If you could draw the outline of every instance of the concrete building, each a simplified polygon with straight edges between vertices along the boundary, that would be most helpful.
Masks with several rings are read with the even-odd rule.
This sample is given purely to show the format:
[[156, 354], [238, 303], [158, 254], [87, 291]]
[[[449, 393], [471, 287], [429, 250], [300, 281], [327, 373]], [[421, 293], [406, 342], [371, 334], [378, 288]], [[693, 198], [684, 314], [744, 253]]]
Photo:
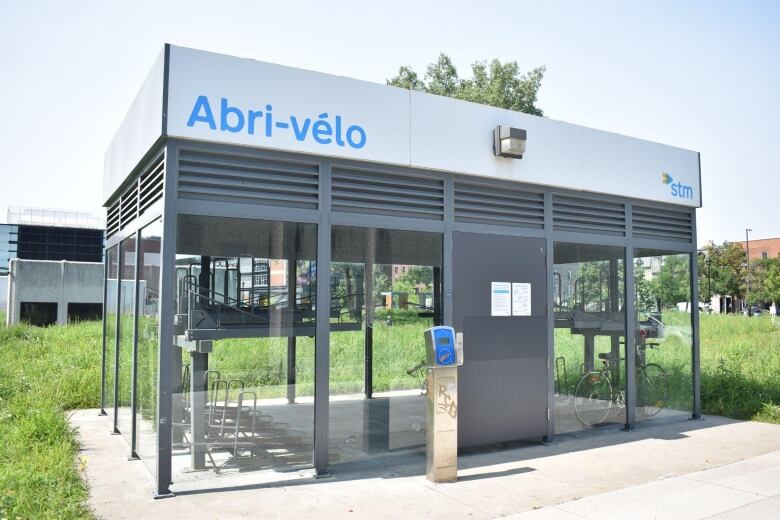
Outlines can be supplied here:
[[31, 260], [64, 260], [80, 262], [102, 262], [105, 223], [103, 219], [90, 213], [66, 210], [22, 207], [8, 207], [7, 222], [0, 224], [0, 275], [7, 274], [10, 260], [16, 258]]
[[85, 319], [99, 319], [102, 314], [104, 268], [102, 263], [11, 259], [8, 280], [8, 306], [6, 323], [10, 325], [23, 321], [36, 325], [66, 324], [70, 321]]
[[749, 244], [745, 241], [738, 242], [743, 249], [747, 249], [749, 246], [749, 258], [750, 262], [761, 259], [775, 258], [780, 256], [780, 237], [774, 237], [776, 238], [754, 239], [750, 238]]
[[[317, 475], [353, 470], [356, 460], [391, 466], [394, 457], [417, 456], [428, 446], [427, 410], [442, 410], [458, 418], [451, 451], [526, 439], [565, 440], [568, 433], [605, 427], [635, 429], [647, 420], [684, 420], [701, 416], [698, 305], [682, 317], [674, 308], [651, 310], [652, 294], [637, 294], [636, 263], [648, 258], [676, 265], [677, 292], [698, 301], [696, 209], [701, 206], [700, 160], [696, 152], [488, 106], [272, 64], [165, 45], [106, 153], [103, 202], [108, 209], [106, 252], [106, 299], [101, 406], [108, 426], [126, 440], [129, 457], [141, 460], [155, 477], [157, 497], [169, 496], [176, 486], [207, 487], [218, 485], [211, 475], [233, 473], [244, 485], [273, 471], [311, 468]], [[422, 266], [432, 293], [430, 308], [405, 313], [404, 327], [379, 320], [377, 274], [394, 266]], [[422, 396], [427, 348], [422, 331], [440, 324], [462, 333], [464, 358], [454, 400], [448, 385]], [[674, 350], [681, 363], [672, 367], [654, 356]], [[279, 294], [261, 291], [276, 271]]]
[[0, 312], [7, 312], [8, 292], [8, 275], [2, 275], [0, 278]]

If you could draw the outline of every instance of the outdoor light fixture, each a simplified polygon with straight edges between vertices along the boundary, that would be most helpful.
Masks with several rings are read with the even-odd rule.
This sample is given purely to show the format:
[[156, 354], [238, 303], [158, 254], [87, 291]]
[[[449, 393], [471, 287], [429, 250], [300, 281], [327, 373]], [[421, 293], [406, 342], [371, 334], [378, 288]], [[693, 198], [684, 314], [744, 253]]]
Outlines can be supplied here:
[[526, 149], [526, 130], [505, 126], [498, 125], [494, 131], [494, 152], [496, 156], [516, 158], [521, 159]]

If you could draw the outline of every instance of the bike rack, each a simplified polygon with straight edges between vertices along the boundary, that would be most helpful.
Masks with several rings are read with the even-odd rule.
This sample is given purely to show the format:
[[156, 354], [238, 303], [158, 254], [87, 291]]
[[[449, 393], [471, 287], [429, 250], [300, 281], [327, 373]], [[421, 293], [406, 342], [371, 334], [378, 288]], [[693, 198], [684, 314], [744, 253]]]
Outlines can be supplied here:
[[563, 373], [564, 381], [563, 390], [565, 393], [565, 395], [570, 395], [569, 388], [567, 372], [566, 363], [565, 357], [560, 356], [555, 359], [556, 381], [557, 390], [558, 394], [562, 393], [561, 389], [560, 374], [560, 364], [563, 368]]

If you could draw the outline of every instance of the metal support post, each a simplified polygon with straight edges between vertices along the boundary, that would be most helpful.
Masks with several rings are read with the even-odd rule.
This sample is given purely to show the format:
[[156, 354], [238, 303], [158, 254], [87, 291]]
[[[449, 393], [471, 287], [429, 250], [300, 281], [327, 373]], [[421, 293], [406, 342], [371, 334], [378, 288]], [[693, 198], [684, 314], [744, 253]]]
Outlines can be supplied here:
[[701, 396], [701, 368], [700, 345], [700, 327], [698, 283], [698, 266], [695, 255], [691, 254], [690, 259], [691, 296], [692, 304], [691, 315], [692, 337], [692, 395], [693, 399], [692, 414], [692, 419], [697, 420], [702, 419]]
[[139, 228], [135, 234], [135, 252], [134, 283], [133, 290], [134, 294], [133, 317], [132, 346], [131, 383], [131, 448], [129, 458], [132, 460], [140, 460], [137, 451], [137, 376], [138, 352], [138, 336], [139, 288], [140, 264], [142, 260], [141, 249], [141, 231]]
[[636, 384], [636, 366], [635, 351], [636, 335], [638, 328], [637, 317], [635, 309], [635, 284], [633, 264], [634, 249], [632, 245], [631, 234], [632, 225], [630, 205], [627, 205], [626, 215], [627, 223], [628, 245], [625, 249], [624, 265], [625, 269], [625, 292], [624, 296], [625, 322], [625, 352], [626, 366], [625, 389], [626, 423], [624, 427], [625, 431], [633, 431], [635, 427], [637, 395]]
[[546, 259], [547, 285], [546, 289], [548, 297], [547, 302], [548, 307], [547, 312], [547, 361], [546, 365], [547, 371], [547, 382], [548, 386], [547, 399], [548, 419], [546, 435], [543, 437], [542, 442], [548, 445], [554, 443], [554, 422], [555, 400], [555, 380], [553, 368], [555, 365], [554, 342], [554, 317], [555, 307], [553, 274], [554, 266], [553, 250], [554, 252], [553, 240], [548, 238], [546, 241]]
[[172, 303], [176, 298], [176, 249], [177, 217], [175, 208], [176, 180], [178, 172], [178, 153], [175, 142], [166, 144], [165, 159], [163, 223], [163, 234], [161, 244], [160, 299], [163, 303], [160, 307], [157, 397], [157, 453], [155, 498], [171, 497], [170, 487], [172, 480], [172, 414], [173, 392], [176, 382], [174, 378], [174, 350], [179, 348], [173, 344], [175, 307]]
[[290, 404], [295, 403], [296, 395], [296, 354], [295, 317], [297, 309], [297, 260], [292, 253], [288, 261], [287, 271], [288, 305], [288, 311], [290, 319], [290, 324], [291, 334], [288, 338], [287, 353], [287, 399]]
[[119, 434], [118, 425], [119, 384], [119, 370], [120, 366], [119, 362], [120, 334], [121, 312], [122, 272], [121, 273], [123, 251], [121, 241], [117, 246], [117, 279], [116, 304], [114, 346], [114, 368], [113, 391], [113, 419], [112, 434]]
[[104, 250], [104, 272], [103, 295], [103, 302], [102, 343], [102, 354], [101, 377], [100, 400], [100, 410], [99, 415], [106, 416], [107, 414], [105, 410], [105, 398], [106, 394], [105, 390], [106, 376], [106, 351], [107, 311], [108, 306], [107, 297], [107, 291], [109, 272], [109, 257], [108, 250]]
[[375, 246], [376, 238], [374, 229], [369, 229], [367, 232], [366, 246], [367, 250], [365, 261], [364, 274], [364, 286], [365, 296], [364, 300], [365, 310], [364, 366], [364, 393], [366, 399], [373, 399], [373, 336], [374, 310], [374, 268]]
[[451, 176], [447, 176], [444, 181], [444, 230], [442, 259], [443, 281], [443, 315], [442, 324], [451, 326], [453, 323], [453, 311], [452, 307], [453, 299], [453, 277], [452, 273], [453, 261], [452, 255], [453, 245], [454, 205], [454, 181]]
[[321, 216], [318, 228], [316, 282], [316, 326], [314, 382], [315, 386], [314, 401], [314, 465], [316, 474], [320, 477], [328, 476], [329, 411], [329, 366], [330, 294], [331, 248], [331, 228], [329, 220], [330, 204], [330, 164], [324, 163], [320, 172], [320, 203]]
[[[613, 316], [620, 312], [619, 299], [619, 264], [617, 258], [611, 258], [609, 262], [609, 295], [610, 299], [609, 304], [610, 315]], [[613, 334], [610, 336], [611, 348], [610, 366], [615, 368], [613, 385], [617, 388], [621, 386], [619, 365], [620, 355], [620, 336]]]

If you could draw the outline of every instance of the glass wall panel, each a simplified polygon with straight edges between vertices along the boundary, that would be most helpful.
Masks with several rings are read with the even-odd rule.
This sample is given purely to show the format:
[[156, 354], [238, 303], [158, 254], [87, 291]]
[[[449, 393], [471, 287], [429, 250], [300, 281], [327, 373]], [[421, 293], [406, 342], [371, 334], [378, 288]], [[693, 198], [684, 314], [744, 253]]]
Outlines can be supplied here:
[[175, 337], [176, 350], [184, 355], [177, 366], [180, 388], [174, 397], [174, 481], [178, 483], [203, 477], [204, 473], [235, 474], [267, 469], [280, 471], [313, 466], [314, 372], [317, 226], [313, 224], [180, 215], [178, 219], [176, 264], [177, 282]]
[[332, 259], [330, 277], [330, 415], [329, 464], [335, 464], [383, 456], [413, 453], [425, 449], [426, 402], [424, 388], [426, 369], [423, 330], [441, 321], [442, 235], [431, 233], [337, 226], [332, 228]]
[[139, 280], [139, 285], [137, 365], [136, 452], [149, 470], [156, 476], [157, 427], [157, 403], [158, 357], [159, 341], [158, 336], [160, 312], [159, 297], [160, 271], [161, 266], [160, 258], [163, 227], [161, 219], [141, 229]]
[[104, 400], [103, 407], [109, 416], [113, 418], [115, 397], [114, 392], [115, 370], [117, 310], [117, 297], [119, 264], [118, 245], [108, 249], [106, 258], [107, 268], [105, 314], [105, 356], [103, 361], [105, 370], [104, 393]]
[[555, 394], [554, 419], [555, 433], [563, 433], [612, 424], [624, 424], [626, 416], [625, 401], [625, 336], [626, 318], [624, 306], [625, 277], [624, 260], [624, 248], [619, 247], [555, 242], [553, 275], [555, 324], [554, 337], [555, 362], [554, 373]]
[[692, 308], [690, 270], [690, 255], [650, 249], [636, 249], [634, 253], [635, 293], [638, 329], [636, 333], [636, 368], [637, 400], [636, 421], [674, 417], [689, 417], [692, 411]]
[[118, 351], [119, 365], [117, 403], [117, 427], [129, 444], [132, 440], [131, 436], [132, 430], [131, 426], [132, 412], [131, 403], [134, 321], [135, 285], [136, 241], [135, 235], [122, 241], [120, 245], [120, 259], [119, 270], [121, 280], [120, 284], [119, 315], [119, 334]]

